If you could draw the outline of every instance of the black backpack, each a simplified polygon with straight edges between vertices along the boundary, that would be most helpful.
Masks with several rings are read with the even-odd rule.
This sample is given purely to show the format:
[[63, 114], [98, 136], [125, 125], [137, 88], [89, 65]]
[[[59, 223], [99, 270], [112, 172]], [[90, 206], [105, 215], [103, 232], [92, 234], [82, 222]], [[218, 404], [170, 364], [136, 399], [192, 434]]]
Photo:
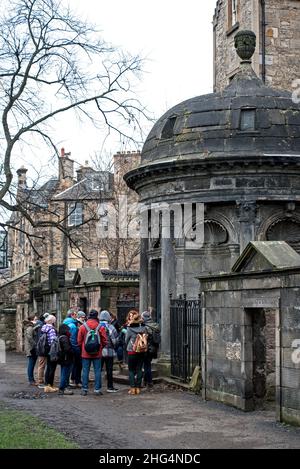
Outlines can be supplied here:
[[97, 329], [92, 329], [86, 324], [88, 323], [84, 323], [84, 327], [86, 328], [87, 332], [85, 339], [84, 346], [86, 352], [91, 355], [95, 355], [100, 351], [101, 341], [99, 331], [101, 326], [100, 324], [95, 328]]
[[42, 332], [37, 342], [36, 349], [37, 355], [43, 357], [47, 357], [50, 351], [50, 347], [48, 343], [48, 341], [47, 332]]
[[49, 354], [51, 363], [52, 362], [58, 362], [62, 357], [62, 352], [61, 348], [60, 341], [59, 337], [55, 337], [52, 342], [50, 347]]
[[160, 331], [149, 326], [146, 326], [147, 331], [148, 329], [149, 335], [149, 340], [148, 351], [155, 359], [157, 356], [157, 355], [160, 343], [161, 343], [161, 335]]

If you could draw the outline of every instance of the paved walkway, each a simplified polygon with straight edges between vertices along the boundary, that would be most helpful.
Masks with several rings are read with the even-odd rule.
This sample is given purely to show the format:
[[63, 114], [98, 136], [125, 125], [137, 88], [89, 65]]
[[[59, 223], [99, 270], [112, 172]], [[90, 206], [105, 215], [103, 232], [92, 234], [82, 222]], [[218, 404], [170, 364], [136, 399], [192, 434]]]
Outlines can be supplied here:
[[16, 354], [8, 354], [6, 365], [0, 364], [0, 400], [15, 408], [28, 411], [77, 442], [83, 448], [106, 449], [110, 448], [173, 449], [234, 448], [300, 448], [300, 429], [276, 424], [274, 412], [266, 411], [247, 413], [212, 402], [203, 402], [199, 397], [184, 391], [172, 389], [159, 385], [153, 393], [145, 392], [138, 396], [128, 396], [126, 387], [122, 386], [117, 394], [105, 394], [98, 397], [91, 394], [83, 398], [78, 390], [74, 396], [46, 395], [27, 385], [25, 377], [26, 357]]

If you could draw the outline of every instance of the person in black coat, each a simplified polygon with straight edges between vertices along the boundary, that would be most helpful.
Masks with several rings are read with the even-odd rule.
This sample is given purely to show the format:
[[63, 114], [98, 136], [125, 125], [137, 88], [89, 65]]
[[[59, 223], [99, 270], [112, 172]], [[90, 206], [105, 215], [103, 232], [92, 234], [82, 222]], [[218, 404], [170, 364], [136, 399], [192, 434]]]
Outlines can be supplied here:
[[60, 352], [59, 364], [61, 365], [61, 373], [59, 389], [59, 394], [64, 395], [72, 395], [73, 393], [72, 391], [67, 389], [72, 368], [73, 364], [73, 351], [70, 339], [71, 337], [70, 331], [69, 327], [65, 324], [61, 324], [58, 335], [59, 336]]

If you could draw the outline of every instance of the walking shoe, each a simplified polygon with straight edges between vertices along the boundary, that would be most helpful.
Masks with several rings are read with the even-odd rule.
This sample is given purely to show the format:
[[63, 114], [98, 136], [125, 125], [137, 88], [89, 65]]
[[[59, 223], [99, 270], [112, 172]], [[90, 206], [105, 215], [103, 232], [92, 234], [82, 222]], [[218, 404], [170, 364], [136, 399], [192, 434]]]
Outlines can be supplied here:
[[45, 386], [44, 388], [44, 392], [47, 393], [57, 392], [58, 390], [58, 388], [55, 388], [51, 386]]
[[129, 395], [135, 395], [135, 388], [130, 388], [128, 392]]
[[108, 388], [107, 391], [109, 393], [114, 393], [119, 391], [119, 389], [117, 388]]
[[74, 394], [72, 390], [66, 389], [64, 391], [63, 389], [63, 394], [66, 395], [73, 395]]
[[87, 396], [88, 392], [87, 390], [82, 390], [81, 393], [82, 396]]
[[94, 390], [94, 394], [97, 395], [103, 395], [103, 393], [99, 390]]
[[135, 388], [135, 394], [138, 395], [139, 395], [141, 391], [140, 388]]

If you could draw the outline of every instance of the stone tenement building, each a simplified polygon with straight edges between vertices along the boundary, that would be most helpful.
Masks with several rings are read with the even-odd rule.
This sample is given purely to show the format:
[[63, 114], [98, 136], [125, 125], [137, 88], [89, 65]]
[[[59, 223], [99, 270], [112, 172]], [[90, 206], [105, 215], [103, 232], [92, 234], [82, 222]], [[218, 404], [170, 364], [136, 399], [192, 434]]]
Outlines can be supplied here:
[[214, 90], [219, 91], [225, 88], [238, 70], [239, 64], [237, 57], [234, 51], [234, 36], [239, 30], [246, 29], [254, 31], [258, 41], [257, 47], [253, 60], [253, 67], [257, 75], [271, 87], [292, 91], [294, 80], [299, 79], [300, 17], [300, 0], [218, 0], [213, 21], [214, 27]]
[[[41, 277], [48, 277], [48, 266], [53, 265], [63, 265], [67, 271], [74, 271], [78, 268], [85, 267], [93, 267], [117, 269], [138, 269], [138, 256], [137, 241], [134, 246], [131, 241], [125, 242], [118, 239], [103, 239], [99, 234], [99, 225], [103, 234], [108, 230], [108, 218], [107, 214], [110, 206], [118, 205], [118, 196], [132, 192], [129, 198], [136, 198], [133, 192], [120, 185], [120, 176], [129, 169], [139, 165], [140, 153], [133, 152], [117, 153], [114, 157], [114, 172], [106, 171], [97, 171], [86, 165], [77, 170], [77, 180], [74, 179], [74, 161], [62, 150], [59, 160], [59, 173], [57, 178], [51, 178], [41, 188], [33, 189], [27, 186], [26, 176], [27, 170], [23, 168], [18, 169], [18, 195], [34, 220], [43, 221], [50, 221], [55, 226], [39, 227], [33, 230], [28, 220], [20, 213], [13, 215], [11, 222], [17, 228], [9, 230], [8, 237], [8, 251], [12, 278], [28, 271], [30, 265], [35, 266], [37, 262], [41, 265]], [[37, 237], [28, 238], [25, 233], [31, 233]], [[55, 225], [62, 226], [61, 231]], [[123, 242], [121, 250], [119, 243]]]

